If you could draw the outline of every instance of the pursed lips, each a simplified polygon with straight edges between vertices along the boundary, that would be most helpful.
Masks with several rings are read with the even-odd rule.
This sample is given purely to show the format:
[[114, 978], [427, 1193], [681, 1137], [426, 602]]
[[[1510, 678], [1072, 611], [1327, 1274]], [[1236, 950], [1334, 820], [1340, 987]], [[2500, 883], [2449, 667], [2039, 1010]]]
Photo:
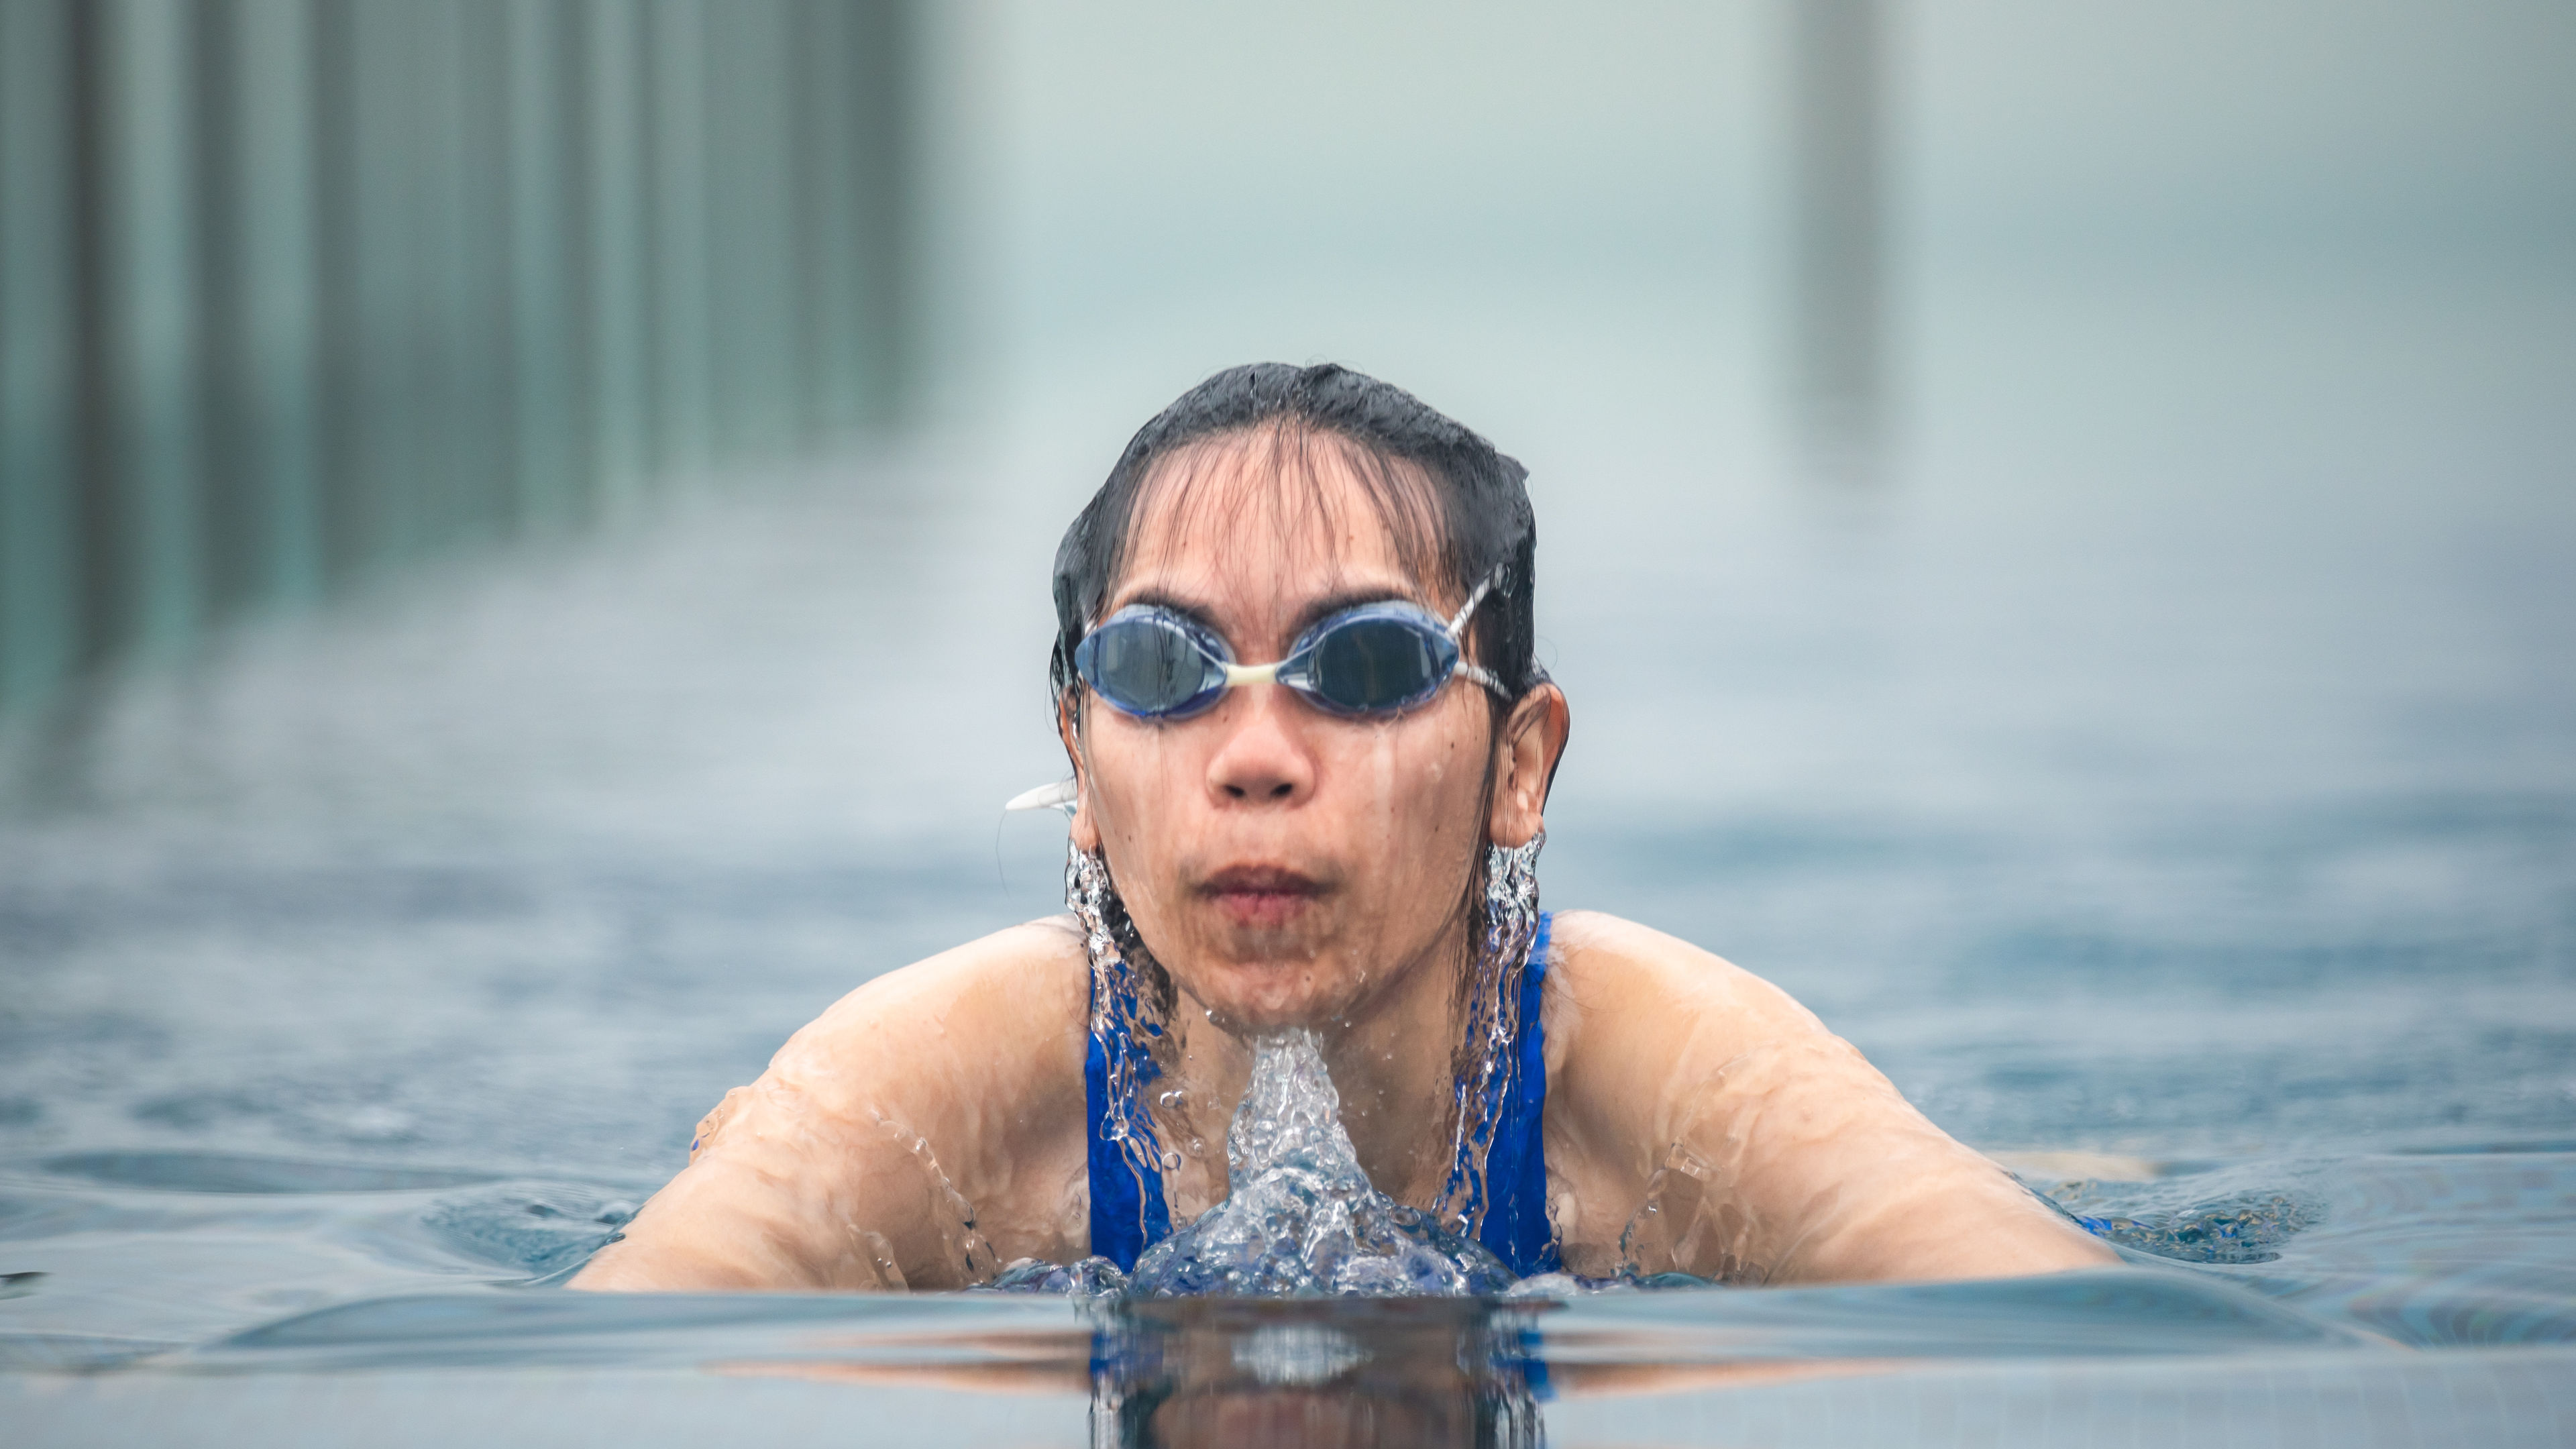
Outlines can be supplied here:
[[1289, 923], [1325, 890], [1323, 886], [1312, 878], [1284, 867], [1243, 865], [1227, 867], [1210, 875], [1198, 888], [1199, 894], [1215, 903], [1228, 920], [1239, 927], [1251, 929], [1276, 929]]

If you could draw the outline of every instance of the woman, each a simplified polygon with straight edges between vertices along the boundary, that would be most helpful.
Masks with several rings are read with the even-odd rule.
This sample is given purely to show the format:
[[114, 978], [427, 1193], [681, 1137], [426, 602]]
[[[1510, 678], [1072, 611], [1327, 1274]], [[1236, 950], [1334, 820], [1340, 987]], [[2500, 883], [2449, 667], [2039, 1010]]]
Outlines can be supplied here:
[[1228, 1196], [1226, 1132], [1259, 1038], [1292, 1026], [1314, 1030], [1360, 1164], [1380, 1191], [1482, 1241], [1516, 1272], [1680, 1271], [1739, 1283], [1993, 1276], [2102, 1265], [2113, 1255], [1913, 1110], [1860, 1055], [1779, 990], [1695, 946], [1603, 914], [1530, 912], [1548, 787], [1569, 733], [1568, 701], [1533, 660], [1534, 529], [1520, 465], [1404, 392], [1342, 368], [1253, 365], [1213, 376], [1144, 427], [1068, 533], [1056, 561], [1056, 721], [1070, 764], [1073, 915], [1010, 929], [868, 982], [793, 1037], [758, 1082], [730, 1093], [701, 1126], [688, 1166], [577, 1279], [588, 1289], [953, 1288], [1017, 1259], [1134, 1261], [1140, 1250]]

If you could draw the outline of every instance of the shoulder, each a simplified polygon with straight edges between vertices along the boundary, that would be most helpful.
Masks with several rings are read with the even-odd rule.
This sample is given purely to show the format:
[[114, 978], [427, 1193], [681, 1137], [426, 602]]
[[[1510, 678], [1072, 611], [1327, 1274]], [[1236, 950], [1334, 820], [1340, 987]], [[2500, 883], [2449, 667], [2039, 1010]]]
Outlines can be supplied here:
[[1562, 1089], [1567, 1109], [1599, 1118], [1596, 1129], [1667, 1135], [1677, 1124], [1663, 1120], [1696, 1088], [1752, 1063], [1792, 1058], [1836, 1075], [1868, 1067], [1811, 1012], [1774, 984], [1694, 944], [1628, 920], [1595, 912], [1564, 912], [1554, 918], [1544, 1011], [1552, 1103]]
[[1692, 943], [1623, 918], [1593, 911], [1566, 911], [1553, 915], [1549, 959], [1550, 1028], [1558, 1011], [1568, 1014], [1568, 1035], [1578, 1034], [1588, 1025], [1668, 1023], [1676, 1029], [1705, 1026], [1711, 1013], [1721, 1014], [1742, 1031], [1761, 1035], [1824, 1033], [1821, 1021], [1784, 991], [1760, 977]]
[[1058, 1020], [1064, 1006], [1081, 1002], [1087, 991], [1082, 937], [1069, 917], [1053, 917], [1005, 929], [874, 978], [841, 998], [789, 1041], [788, 1048], [820, 1049], [854, 1033], [866, 1033], [897, 1025], [952, 1036], [962, 1025], [1000, 1026]]
[[[1088, 985], [1082, 939], [1069, 918], [1051, 918], [1012, 927], [884, 974], [851, 991], [788, 1039], [758, 1082], [734, 1095], [795, 1099], [801, 1112], [825, 1118], [880, 1118], [895, 1112], [925, 1132], [958, 1112], [980, 1115], [979, 1106], [992, 1101], [1042, 1101], [1060, 1090], [1069, 1075], [1078, 1090]], [[702, 1148], [724, 1124], [722, 1107], [700, 1131]]]
[[1083, 1031], [1088, 984], [1082, 938], [1069, 918], [1048, 918], [1003, 930], [880, 976], [850, 992], [789, 1039], [772, 1064], [813, 1072], [848, 1067], [868, 1068], [923, 1054], [1014, 1061], [1024, 1058], [1036, 1039]]

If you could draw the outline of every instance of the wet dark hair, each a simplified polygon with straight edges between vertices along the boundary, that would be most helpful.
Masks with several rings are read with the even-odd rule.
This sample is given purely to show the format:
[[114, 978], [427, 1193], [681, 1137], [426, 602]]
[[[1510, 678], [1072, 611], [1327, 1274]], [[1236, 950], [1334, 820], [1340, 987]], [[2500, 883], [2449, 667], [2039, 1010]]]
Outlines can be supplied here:
[[[1049, 666], [1055, 699], [1077, 686], [1072, 653], [1097, 617], [1128, 555], [1141, 501], [1160, 464], [1201, 444], [1235, 435], [1272, 434], [1280, 458], [1318, 440], [1342, 444], [1411, 573], [1459, 603], [1487, 576], [1500, 575], [1468, 626], [1469, 654], [1500, 678], [1516, 700], [1547, 678], [1535, 657], [1533, 618], [1535, 529], [1524, 467], [1482, 437], [1397, 387], [1337, 365], [1258, 363], [1226, 369], [1192, 388], [1137, 431], [1100, 488], [1066, 531], [1055, 560], [1052, 589], [1059, 627]], [[1509, 704], [1497, 700], [1497, 720]]]

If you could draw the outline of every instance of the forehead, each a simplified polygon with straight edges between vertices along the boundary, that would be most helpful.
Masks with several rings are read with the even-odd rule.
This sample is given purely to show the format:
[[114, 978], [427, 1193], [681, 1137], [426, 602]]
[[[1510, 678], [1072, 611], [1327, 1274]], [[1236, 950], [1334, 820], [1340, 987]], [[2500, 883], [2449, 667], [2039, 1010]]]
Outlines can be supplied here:
[[1437, 527], [1429, 482], [1409, 465], [1382, 459], [1335, 435], [1273, 427], [1205, 440], [1160, 460], [1142, 485], [1111, 602], [1146, 589], [1183, 587], [1205, 594], [1307, 595], [1365, 586], [1429, 597], [1442, 592], [1436, 575]]

